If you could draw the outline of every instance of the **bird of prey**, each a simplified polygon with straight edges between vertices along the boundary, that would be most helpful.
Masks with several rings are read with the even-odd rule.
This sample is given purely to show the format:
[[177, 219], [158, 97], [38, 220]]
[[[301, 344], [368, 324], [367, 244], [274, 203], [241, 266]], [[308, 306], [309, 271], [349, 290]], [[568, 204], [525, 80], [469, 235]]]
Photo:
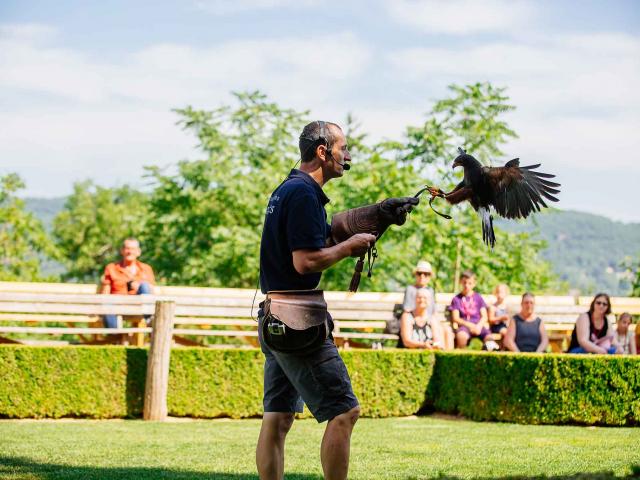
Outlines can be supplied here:
[[492, 206], [500, 216], [510, 219], [525, 218], [535, 211], [540, 211], [541, 206], [547, 207], [545, 200], [557, 202], [558, 198], [554, 196], [560, 193], [560, 184], [547, 180], [556, 176], [534, 170], [541, 164], [520, 167], [518, 157], [506, 163], [504, 167], [485, 167], [476, 159], [458, 147], [459, 154], [454, 161], [452, 167], [462, 166], [464, 170], [464, 178], [451, 192], [445, 193], [437, 188], [428, 188], [431, 195], [445, 198], [450, 204], [457, 204], [468, 200], [481, 217], [484, 243], [494, 248], [495, 242], [495, 236], [493, 228], [493, 218], [490, 212]]

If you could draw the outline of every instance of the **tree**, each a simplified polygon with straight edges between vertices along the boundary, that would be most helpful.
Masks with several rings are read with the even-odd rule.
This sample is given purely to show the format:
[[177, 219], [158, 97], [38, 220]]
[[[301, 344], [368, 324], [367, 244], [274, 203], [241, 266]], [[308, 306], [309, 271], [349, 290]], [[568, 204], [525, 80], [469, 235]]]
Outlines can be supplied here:
[[[447, 191], [457, 182], [450, 167], [458, 146], [462, 146], [486, 163], [490, 157], [502, 155], [500, 148], [508, 138], [517, 136], [500, 117], [513, 109], [502, 89], [483, 82], [463, 87], [451, 86], [452, 97], [437, 101], [422, 125], [407, 127], [404, 141], [383, 142], [368, 150], [361, 135], [357, 140], [358, 154], [346, 181], [330, 183], [326, 188], [331, 199], [336, 198], [335, 211], [377, 201], [389, 196], [411, 195], [424, 185], [437, 183]], [[436, 269], [435, 288], [441, 291], [457, 290], [456, 272], [466, 269], [474, 270], [479, 277], [479, 289], [490, 290], [496, 283], [507, 282], [515, 290], [555, 291], [564, 288], [556, 279], [548, 263], [541, 260], [537, 254], [546, 245], [528, 234], [509, 233], [496, 229], [498, 245], [492, 252], [482, 244], [479, 221], [474, 211], [466, 205], [452, 208], [443, 203], [437, 206], [454, 217], [452, 221], [446, 221], [429, 210], [426, 195], [422, 203], [411, 215], [407, 223], [400, 228], [392, 226], [383, 236], [378, 247], [380, 255], [372, 279], [361, 281], [362, 289], [381, 290], [396, 290], [410, 281], [412, 268], [420, 258], [429, 259]], [[355, 262], [344, 262], [323, 274], [324, 288], [344, 289], [348, 284]]]
[[62, 278], [86, 282], [97, 282], [106, 264], [116, 260], [123, 240], [128, 237], [138, 237], [144, 246], [145, 223], [148, 216], [147, 195], [127, 186], [112, 188], [99, 187], [90, 180], [76, 183], [72, 194], [68, 197], [63, 210], [55, 218], [53, 224], [53, 237], [60, 253], [60, 257], [67, 269]]
[[18, 175], [13, 173], [0, 177], [0, 280], [7, 281], [36, 281], [51, 280], [43, 277], [40, 271], [42, 259], [55, 255], [55, 250], [40, 221], [36, 219], [34, 215], [26, 211], [24, 201], [16, 196], [16, 192], [24, 188], [24, 183]]
[[[151, 215], [147, 222], [147, 253], [162, 280], [168, 283], [236, 287], [252, 287], [256, 285], [259, 267], [259, 243], [267, 196], [284, 178], [298, 158], [297, 141], [306, 113], [282, 108], [271, 102], [260, 92], [236, 94], [237, 106], [224, 106], [212, 111], [195, 110], [190, 107], [178, 111], [184, 128], [195, 133], [206, 157], [200, 160], [179, 162], [176, 174], [167, 174], [157, 167], [148, 169], [154, 188], [150, 198]], [[329, 214], [395, 196], [411, 195], [434, 177], [452, 183], [449, 165], [457, 145], [465, 146], [482, 158], [501, 153], [499, 148], [507, 137], [515, 135], [499, 117], [511, 109], [502, 90], [487, 84], [477, 84], [466, 87], [452, 87], [453, 97], [437, 102], [422, 126], [408, 128], [404, 142], [386, 142], [370, 145], [350, 116], [344, 126], [354, 160], [353, 167], [344, 179], [328, 183], [324, 190], [332, 200], [327, 209]], [[406, 226], [389, 228], [377, 247], [380, 254], [371, 280], [363, 280], [361, 288], [369, 290], [395, 290], [406, 284], [413, 265], [421, 258], [430, 258], [437, 268], [437, 289], [453, 290], [456, 267], [477, 269], [482, 287], [488, 288], [499, 281], [509, 280], [514, 289], [544, 290], [552, 287], [553, 276], [548, 265], [536, 256], [543, 244], [526, 235], [497, 232], [499, 247], [493, 254], [481, 242], [479, 225], [474, 213], [466, 208], [455, 208], [455, 221], [448, 222], [433, 214], [425, 202], [411, 214]], [[324, 273], [321, 287], [328, 289], [346, 290], [355, 264], [354, 260], [346, 260]]]
[[634, 259], [630, 257], [626, 257], [621, 264], [621, 266], [625, 271], [626, 275], [625, 275], [631, 285], [630, 286], [630, 295], [636, 297], [640, 297], [640, 258]]
[[252, 287], [256, 285], [259, 269], [259, 248], [264, 210], [270, 193], [286, 176], [298, 157], [296, 140], [302, 127], [305, 113], [282, 108], [266, 99], [265, 95], [258, 92], [235, 94], [237, 107], [224, 106], [209, 112], [189, 107], [175, 111], [181, 116], [181, 126], [196, 134], [205, 159], [179, 162], [176, 174], [168, 174], [155, 167], [148, 168], [148, 173], [154, 187], [150, 200], [151, 215], [147, 223], [147, 249], [159, 278], [163, 281], [175, 284], [234, 287]]
[[[268, 195], [282, 182], [299, 158], [297, 139], [309, 113], [280, 107], [260, 92], [235, 93], [235, 103], [207, 111], [188, 107], [176, 110], [182, 127], [196, 136], [204, 158], [180, 161], [175, 169], [146, 168], [152, 191], [146, 196], [127, 187], [107, 190], [89, 183], [78, 184], [64, 211], [56, 220], [54, 234], [69, 266], [68, 278], [96, 279], [105, 264], [115, 257], [120, 240], [134, 234], [144, 242], [144, 260], [153, 265], [160, 283], [228, 287], [256, 287], [259, 270], [259, 245]], [[484, 83], [462, 87], [451, 86], [451, 96], [436, 103], [422, 125], [408, 127], [404, 139], [371, 144], [350, 115], [343, 127], [354, 159], [352, 168], [343, 179], [329, 182], [324, 189], [332, 201], [327, 207], [328, 214], [379, 201], [387, 197], [411, 195], [427, 183], [446, 189], [453, 186], [455, 178], [449, 167], [459, 144], [484, 161], [502, 155], [501, 146], [514, 135], [501, 116], [512, 109], [503, 90]], [[377, 246], [379, 254], [372, 279], [362, 279], [361, 290], [397, 290], [411, 280], [411, 269], [420, 258], [430, 259], [436, 269], [436, 289], [443, 291], [455, 290], [455, 273], [466, 268], [478, 272], [480, 287], [486, 291], [498, 282], [509, 282], [514, 290], [548, 291], [558, 288], [549, 266], [537, 256], [544, 244], [526, 234], [507, 233], [497, 229], [498, 248], [492, 252], [482, 244], [478, 219], [469, 207], [450, 207], [442, 203], [437, 206], [455, 217], [449, 222], [431, 212], [426, 197], [403, 227], [390, 227]], [[324, 273], [321, 288], [346, 290], [355, 264], [354, 259], [342, 262]]]

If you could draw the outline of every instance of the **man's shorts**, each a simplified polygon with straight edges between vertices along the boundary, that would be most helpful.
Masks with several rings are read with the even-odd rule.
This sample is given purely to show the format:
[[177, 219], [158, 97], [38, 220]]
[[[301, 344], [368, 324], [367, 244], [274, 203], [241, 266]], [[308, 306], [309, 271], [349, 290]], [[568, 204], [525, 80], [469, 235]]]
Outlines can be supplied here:
[[261, 334], [262, 328], [258, 328], [261, 349], [265, 356], [264, 377], [264, 391], [263, 404], [265, 412], [302, 413], [304, 402], [319, 423], [329, 420], [359, 405], [358, 401], [353, 392], [348, 372], [331, 336], [321, 347], [308, 354], [292, 354], [273, 351], [264, 342]]
[[459, 325], [457, 332], [465, 332], [468, 334], [470, 338], [479, 338], [483, 340], [484, 340], [486, 336], [490, 334], [491, 332], [488, 328], [484, 327], [482, 329], [479, 335], [473, 335], [467, 327], [463, 325]]

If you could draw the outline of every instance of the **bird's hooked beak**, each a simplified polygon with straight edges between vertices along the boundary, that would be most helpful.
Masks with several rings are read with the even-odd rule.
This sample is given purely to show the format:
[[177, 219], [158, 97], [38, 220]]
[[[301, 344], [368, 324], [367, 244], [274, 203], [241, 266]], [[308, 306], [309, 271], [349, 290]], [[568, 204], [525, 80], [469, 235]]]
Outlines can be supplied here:
[[452, 169], [454, 169], [459, 166], [462, 166], [462, 163], [456, 158], [453, 163], [452, 165]]

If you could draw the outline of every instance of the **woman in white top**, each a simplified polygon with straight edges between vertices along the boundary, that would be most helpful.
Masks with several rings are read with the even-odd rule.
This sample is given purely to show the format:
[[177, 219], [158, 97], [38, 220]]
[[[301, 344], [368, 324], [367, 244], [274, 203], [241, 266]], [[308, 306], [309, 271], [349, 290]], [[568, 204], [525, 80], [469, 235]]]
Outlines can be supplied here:
[[634, 355], [637, 354], [635, 332], [629, 328], [632, 322], [632, 317], [630, 313], [626, 312], [621, 314], [618, 320], [616, 328], [616, 337], [617, 343], [623, 354], [630, 354]]
[[398, 348], [427, 349], [441, 349], [445, 348], [442, 327], [434, 314], [430, 314], [429, 307], [429, 300], [430, 296], [426, 290], [422, 289], [416, 292], [415, 309], [411, 312], [404, 312], [401, 317], [400, 330], [400, 337], [398, 343]]

